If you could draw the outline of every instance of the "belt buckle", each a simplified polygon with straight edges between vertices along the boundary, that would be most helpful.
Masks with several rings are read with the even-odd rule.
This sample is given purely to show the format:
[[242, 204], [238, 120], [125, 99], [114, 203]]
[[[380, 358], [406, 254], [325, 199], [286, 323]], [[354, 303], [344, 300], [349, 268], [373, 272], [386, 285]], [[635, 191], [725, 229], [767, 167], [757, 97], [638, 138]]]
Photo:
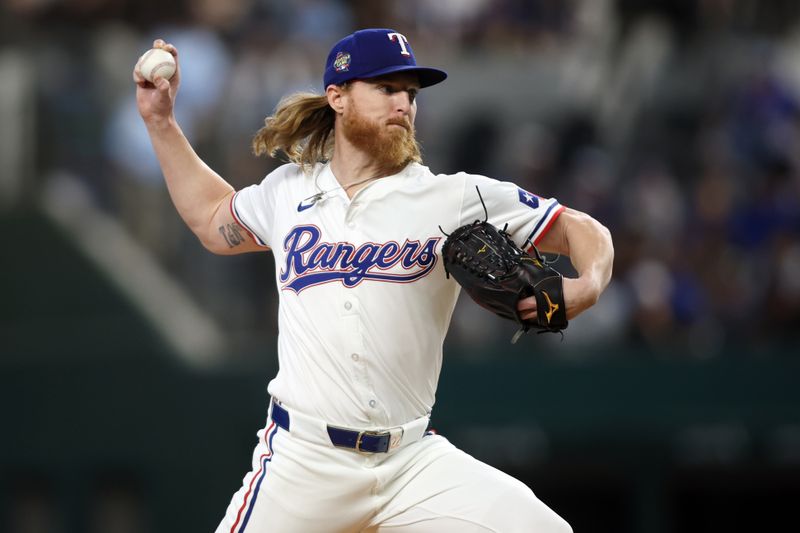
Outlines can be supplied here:
[[356, 451], [364, 453], [377, 453], [369, 450], [364, 450], [361, 448], [363, 436], [370, 436], [379, 437], [387, 435], [391, 435], [388, 433], [375, 431], [365, 430], [359, 432], [357, 438], [355, 449]]

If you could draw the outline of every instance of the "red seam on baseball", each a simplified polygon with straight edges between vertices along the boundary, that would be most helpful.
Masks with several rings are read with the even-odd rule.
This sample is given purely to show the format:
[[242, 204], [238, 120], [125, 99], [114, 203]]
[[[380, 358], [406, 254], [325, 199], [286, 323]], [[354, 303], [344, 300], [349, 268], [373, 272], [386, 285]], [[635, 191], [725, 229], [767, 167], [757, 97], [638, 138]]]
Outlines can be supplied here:
[[[167, 66], [171, 66], [172, 64], [171, 62], [167, 61], [158, 64], [151, 69], [151, 76], [155, 81], [157, 71], [161, 68]], [[163, 76], [161, 76], [165, 78], [167, 77]]]

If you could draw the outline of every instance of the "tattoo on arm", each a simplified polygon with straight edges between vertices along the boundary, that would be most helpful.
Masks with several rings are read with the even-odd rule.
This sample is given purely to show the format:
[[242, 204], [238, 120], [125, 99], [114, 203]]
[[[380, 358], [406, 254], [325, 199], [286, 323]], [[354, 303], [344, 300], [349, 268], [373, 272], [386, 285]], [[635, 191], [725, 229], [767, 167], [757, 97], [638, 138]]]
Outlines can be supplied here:
[[245, 239], [241, 232], [240, 227], [236, 224], [228, 224], [219, 227], [218, 230], [230, 248], [237, 246], [245, 241]]

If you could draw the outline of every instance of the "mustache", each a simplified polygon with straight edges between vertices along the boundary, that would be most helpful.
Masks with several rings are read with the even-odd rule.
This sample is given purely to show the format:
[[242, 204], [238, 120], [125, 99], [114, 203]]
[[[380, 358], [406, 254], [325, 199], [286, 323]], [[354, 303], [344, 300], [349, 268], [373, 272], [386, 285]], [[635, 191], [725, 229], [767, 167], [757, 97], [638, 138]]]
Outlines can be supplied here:
[[391, 119], [387, 121], [386, 125], [398, 125], [403, 127], [407, 130], [411, 132], [412, 128], [409, 118], [399, 118], [397, 119]]

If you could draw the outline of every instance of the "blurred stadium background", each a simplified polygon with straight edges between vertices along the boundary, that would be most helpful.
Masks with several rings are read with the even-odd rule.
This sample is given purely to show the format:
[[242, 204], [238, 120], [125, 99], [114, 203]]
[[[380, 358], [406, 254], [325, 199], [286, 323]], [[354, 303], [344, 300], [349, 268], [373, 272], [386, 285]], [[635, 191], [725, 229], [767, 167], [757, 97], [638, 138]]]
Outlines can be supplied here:
[[596, 307], [572, 323], [562, 342], [553, 336], [530, 336], [511, 346], [514, 327], [461, 300], [448, 340], [434, 426], [462, 448], [524, 480], [581, 532], [641, 533], [796, 530], [794, 506], [800, 497], [800, 73], [800, 4], [795, 0], [386, 0], [180, 0], [0, 0], [0, 526], [8, 533], [212, 531], [248, 467], [256, 432], [265, 417], [267, 380], [275, 373], [276, 299], [270, 255], [216, 258], [203, 250], [174, 213], [135, 106], [130, 70], [157, 35], [179, 46], [184, 79], [178, 101], [180, 122], [202, 157], [238, 188], [259, 180], [278, 163], [250, 156], [249, 139], [283, 94], [300, 89], [320, 89], [322, 63], [332, 42], [361, 26], [394, 27], [409, 36], [420, 62], [444, 67], [451, 79], [419, 96], [418, 130], [427, 164], [435, 171], [465, 170], [506, 179], [594, 215], [612, 230], [617, 253], [613, 282]]

